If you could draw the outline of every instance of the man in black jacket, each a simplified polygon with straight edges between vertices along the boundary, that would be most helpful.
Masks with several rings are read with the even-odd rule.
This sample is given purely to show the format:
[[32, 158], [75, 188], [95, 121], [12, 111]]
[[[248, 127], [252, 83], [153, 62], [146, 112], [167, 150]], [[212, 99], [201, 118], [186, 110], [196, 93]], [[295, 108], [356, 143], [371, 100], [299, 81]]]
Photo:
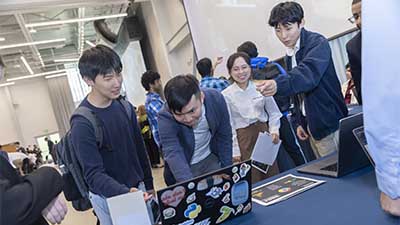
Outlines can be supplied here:
[[[56, 169], [49, 167], [43, 167], [32, 173], [24, 177], [20, 177], [12, 166], [4, 157], [0, 157], [0, 225], [48, 225], [46, 219], [53, 223], [60, 223], [66, 213], [66, 206], [64, 205], [59, 209], [53, 206], [58, 202], [57, 196], [61, 193], [63, 182], [60, 174]], [[56, 219], [51, 215], [56, 215]]]
[[362, 104], [361, 83], [362, 75], [361, 56], [361, 52], [362, 46], [361, 41], [362, 37], [361, 32], [361, 0], [353, 0], [352, 5], [352, 12], [353, 16], [348, 20], [352, 23], [355, 23], [360, 32], [355, 36], [346, 44], [346, 48], [349, 60], [350, 69], [356, 90], [356, 96], [357, 100], [360, 105]]

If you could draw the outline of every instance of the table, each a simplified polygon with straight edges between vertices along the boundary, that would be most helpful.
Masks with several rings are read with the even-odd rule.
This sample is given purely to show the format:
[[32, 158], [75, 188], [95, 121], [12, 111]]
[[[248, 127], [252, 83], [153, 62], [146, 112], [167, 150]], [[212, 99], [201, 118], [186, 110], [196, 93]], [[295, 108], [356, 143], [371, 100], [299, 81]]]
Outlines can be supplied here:
[[332, 178], [302, 174], [293, 169], [259, 183], [255, 187], [260, 185], [290, 173], [290, 174], [324, 180], [326, 183], [284, 201], [271, 206], [265, 207], [253, 202], [253, 207], [252, 212], [240, 217], [228, 221], [223, 225], [281, 225], [294, 225], [298, 224], [313, 225], [400, 225], [400, 218], [393, 217], [386, 214], [381, 210], [379, 203], [379, 191], [377, 187], [374, 171], [372, 167], [367, 167], [341, 178]]

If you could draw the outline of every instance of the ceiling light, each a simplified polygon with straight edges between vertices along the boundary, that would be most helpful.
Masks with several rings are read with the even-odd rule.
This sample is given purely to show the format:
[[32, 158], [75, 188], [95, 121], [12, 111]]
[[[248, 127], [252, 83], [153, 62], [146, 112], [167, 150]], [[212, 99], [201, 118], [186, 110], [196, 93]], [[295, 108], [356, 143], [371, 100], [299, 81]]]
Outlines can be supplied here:
[[92, 47], [95, 47], [97, 45], [92, 42], [88, 40], [86, 40], [85, 43]]
[[54, 74], [62, 73], [68, 71], [65, 69], [63, 70], [58, 70], [52, 71], [36, 74], [24, 76], [13, 78], [7, 79], [8, 82], [13, 81], [21, 80], [26, 79], [38, 77]]
[[30, 66], [26, 60], [24, 56], [21, 56], [20, 58], [28, 71], [29, 71], [29, 72], [32, 76], [34, 73]]
[[0, 41], [5, 41], [5, 38], [4, 37], [0, 37]]
[[32, 33], [37, 33], [37, 30], [36, 30], [32, 28], [33, 29], [29, 29], [29, 32]]
[[72, 58], [68, 59], [58, 59], [52, 60], [56, 63], [63, 62], [75, 62], [79, 61], [79, 58]]
[[67, 73], [63, 73], [61, 74], [52, 75], [48, 76], [45, 76], [46, 79], [48, 79], [60, 77], [68, 75]]
[[17, 44], [7, 45], [0, 46], [0, 50], [5, 49], [21, 47], [34, 45], [38, 45], [51, 43], [58, 42], [64, 42], [67, 40], [64, 38], [60, 38], [62, 39], [57, 39], [41, 41], [28, 42], [24, 43]]
[[127, 13], [123, 13], [119, 14], [109, 15], [93, 17], [83, 18], [72, 19], [64, 20], [58, 20], [54, 21], [42, 22], [26, 24], [24, 25], [28, 28], [32, 27], [49, 26], [55, 25], [72, 23], [83, 22], [93, 21], [103, 19], [114, 18], [123, 17], [127, 16]]
[[0, 84], [0, 87], [3, 87], [13, 85], [16, 83], [14, 82], [8, 82], [10, 83], [6, 83]]

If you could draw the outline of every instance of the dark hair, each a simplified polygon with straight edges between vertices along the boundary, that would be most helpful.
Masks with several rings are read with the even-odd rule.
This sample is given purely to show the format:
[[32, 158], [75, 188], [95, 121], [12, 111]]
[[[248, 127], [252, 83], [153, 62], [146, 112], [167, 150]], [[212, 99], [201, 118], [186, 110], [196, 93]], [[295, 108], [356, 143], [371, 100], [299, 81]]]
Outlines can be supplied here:
[[114, 72], [119, 74], [122, 70], [122, 64], [120, 58], [115, 51], [108, 47], [103, 45], [97, 45], [89, 49], [85, 50], [79, 60], [79, 64], [78, 65], [80, 73], [82, 77], [86, 77], [94, 81], [97, 75], [105, 75]]
[[238, 53], [234, 53], [228, 58], [227, 63], [227, 68], [229, 73], [230, 73], [234, 63], [236, 59], [242, 57], [249, 66], [250, 66], [250, 59], [249, 55], [243, 52], [236, 52]]
[[196, 67], [202, 78], [203, 77], [211, 75], [212, 65], [212, 61], [208, 58], [202, 58], [197, 62]]
[[145, 90], [148, 91], [150, 90], [150, 84], [154, 84], [156, 80], [159, 80], [160, 78], [160, 76], [158, 72], [150, 71], [151, 70], [144, 72], [141, 78], [141, 83]]
[[258, 51], [256, 46], [253, 42], [249, 41], [247, 41], [243, 43], [237, 48], [237, 52], [243, 52], [247, 54], [250, 58], [254, 58], [258, 56]]
[[349, 69], [350, 69], [350, 64], [348, 62], [345, 66], [346, 70]]
[[20, 145], [20, 142], [18, 141], [13, 143], [16, 145]]
[[178, 75], [167, 82], [164, 92], [165, 97], [167, 104], [169, 108], [172, 112], [181, 112], [182, 108], [188, 104], [194, 94], [198, 99], [200, 96], [200, 90], [199, 83], [195, 76], [189, 74], [186, 75]]
[[269, 20], [268, 22], [271, 27], [275, 27], [275, 28], [280, 24], [286, 25], [290, 23], [296, 23], [300, 24], [302, 20], [304, 17], [304, 12], [300, 4], [296, 2], [291, 1], [289, 2], [290, 1], [286, 2], [280, 3], [273, 8], [270, 15]]
[[356, 4], [362, 1], [360, 0], [353, 0], [352, 3], [352, 5]]

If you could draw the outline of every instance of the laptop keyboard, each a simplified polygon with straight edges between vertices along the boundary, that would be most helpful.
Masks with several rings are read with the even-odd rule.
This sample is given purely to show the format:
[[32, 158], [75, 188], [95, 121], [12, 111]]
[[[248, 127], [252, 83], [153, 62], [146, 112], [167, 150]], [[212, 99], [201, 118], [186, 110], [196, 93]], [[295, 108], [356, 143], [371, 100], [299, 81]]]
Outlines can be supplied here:
[[322, 168], [320, 169], [323, 170], [337, 172], [337, 168], [338, 164], [337, 163], [333, 163], [335, 164], [332, 164]]

